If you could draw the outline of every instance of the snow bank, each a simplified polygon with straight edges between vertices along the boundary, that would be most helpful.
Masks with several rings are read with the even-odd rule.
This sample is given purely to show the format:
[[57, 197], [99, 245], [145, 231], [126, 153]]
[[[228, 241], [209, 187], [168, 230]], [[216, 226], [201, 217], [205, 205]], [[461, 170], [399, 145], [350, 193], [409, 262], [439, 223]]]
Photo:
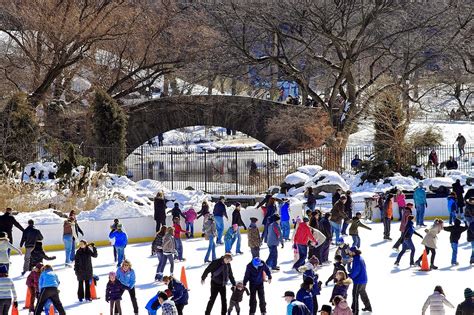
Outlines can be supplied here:
[[321, 166], [317, 165], [307, 165], [296, 168], [298, 171], [305, 174], [309, 176], [314, 176], [319, 172], [323, 170], [323, 169]]
[[135, 204], [116, 199], [110, 199], [105, 201], [98, 206], [92, 211], [84, 211], [80, 213], [77, 217], [78, 221], [84, 220], [89, 221], [104, 220], [108, 220], [116, 218], [132, 218], [137, 217], [150, 216], [154, 214], [149, 207], [144, 207], [136, 205]]
[[285, 177], [284, 182], [290, 185], [297, 185], [304, 184], [308, 181], [309, 177], [308, 175], [300, 172], [295, 172], [290, 174]]
[[433, 187], [437, 188], [442, 186], [450, 188], [455, 181], [452, 178], [448, 177], [436, 177], [434, 178], [429, 178], [421, 181], [425, 187]]
[[445, 177], [447, 177], [451, 178], [454, 182], [459, 179], [462, 186], [467, 184], [467, 179], [470, 178], [474, 178], [474, 174], [470, 175], [469, 174], [462, 171], [456, 170], [449, 170], [445, 172]]
[[344, 191], [346, 191], [350, 189], [349, 184], [348, 186], [346, 182], [337, 172], [333, 171], [323, 170], [319, 172], [313, 177], [305, 183], [306, 188], [307, 187], [311, 186], [312, 187], [321, 187], [331, 185], [337, 185]]
[[54, 213], [55, 209], [47, 209], [31, 212], [25, 212], [17, 214], [15, 217], [23, 226], [26, 226], [29, 219], [33, 219], [35, 223], [39, 225], [42, 224], [61, 224], [64, 222], [64, 218], [61, 217]]
[[397, 175], [390, 177], [385, 180], [386, 183], [390, 183], [390, 184], [393, 188], [395, 187], [399, 189], [408, 191], [412, 191], [416, 188], [417, 184], [417, 182], [414, 178], [410, 177], [403, 176], [399, 174], [395, 174]]

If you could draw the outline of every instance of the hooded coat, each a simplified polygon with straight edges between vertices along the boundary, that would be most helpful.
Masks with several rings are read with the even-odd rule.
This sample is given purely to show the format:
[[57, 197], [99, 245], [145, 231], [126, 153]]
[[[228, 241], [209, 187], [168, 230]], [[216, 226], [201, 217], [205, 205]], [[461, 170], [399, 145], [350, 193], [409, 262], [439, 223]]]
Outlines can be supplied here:
[[39, 263], [43, 263], [43, 259], [48, 260], [53, 260], [57, 257], [53, 256], [49, 257], [45, 253], [43, 249], [42, 242], [36, 242], [35, 246], [32, 252], [31, 253], [30, 262], [30, 266], [29, 270], [32, 270], [34, 266], [35, 266]]
[[84, 248], [79, 248], [76, 252], [74, 268], [76, 276], [78, 281], [87, 281], [93, 278], [93, 274], [92, 257], [96, 258], [98, 254], [95, 246], [87, 246]]
[[338, 303], [338, 304], [334, 309], [332, 314], [335, 315], [353, 315], [353, 313], [351, 309], [346, 300], [343, 300]]
[[13, 250], [14, 250], [19, 253], [21, 253], [21, 250], [18, 248], [14, 246], [6, 239], [0, 239], [0, 264], [9, 264], [10, 262], [10, 258], [8, 254], [8, 249]]
[[439, 225], [435, 225], [430, 228], [431, 229], [426, 229], [425, 232], [427, 233], [425, 237], [423, 238], [422, 243], [424, 245], [430, 248], [436, 249], [437, 247], [437, 233], [438, 235], [441, 231], [442, 229]]
[[422, 310], [422, 314], [424, 315], [429, 306], [430, 308], [430, 315], [446, 315], [445, 311], [444, 306], [445, 305], [451, 308], [454, 308], [454, 305], [453, 305], [448, 301], [444, 295], [439, 293], [440, 292], [435, 291], [433, 294], [428, 297], [423, 306]]

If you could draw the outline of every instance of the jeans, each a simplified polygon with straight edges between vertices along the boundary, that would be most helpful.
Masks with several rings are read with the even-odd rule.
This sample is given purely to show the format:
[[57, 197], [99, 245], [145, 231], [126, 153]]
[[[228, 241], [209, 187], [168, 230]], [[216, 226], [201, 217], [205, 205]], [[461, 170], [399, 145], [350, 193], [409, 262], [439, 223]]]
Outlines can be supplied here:
[[216, 299], [218, 294], [220, 294], [221, 298], [221, 315], [226, 315], [227, 307], [226, 295], [226, 291], [227, 289], [225, 285], [221, 285], [211, 281], [211, 293], [210, 298], [205, 311], [205, 315], [211, 315], [211, 312]]
[[337, 246], [339, 243], [340, 234], [341, 230], [341, 224], [335, 223], [337, 222], [330, 221], [330, 223], [334, 232], [336, 236], [336, 240], [335, 242]]
[[451, 264], [455, 264], [457, 261], [458, 245], [458, 243], [451, 243], [452, 251], [452, 253]]
[[164, 255], [162, 251], [158, 251], [157, 253], [158, 263], [156, 271], [155, 280], [157, 280], [161, 281], [163, 275], [161, 274], [160, 276], [160, 271], [164, 262]]
[[396, 261], [396, 263], [399, 263], [401, 259], [402, 255], [403, 256], [407, 249], [410, 249], [410, 265], [414, 265], [415, 246], [414, 245], [412, 239], [405, 239], [404, 241], [403, 239], [402, 249], [398, 255]]
[[73, 243], [73, 238], [71, 234], [65, 234], [67, 235], [63, 235], [63, 239], [65, 250], [65, 263], [70, 265], [71, 261], [72, 252], [74, 252]]
[[166, 267], [166, 263], [169, 262], [170, 264], [170, 274], [173, 274], [174, 270], [174, 259], [173, 254], [163, 254], [163, 257], [159, 266], [159, 269], [158, 274], [156, 277], [159, 279], [157, 280], [161, 280], [163, 276], [165, 267]]
[[290, 230], [290, 221], [281, 221], [281, 224], [282, 236], [284, 240], [289, 240]]
[[396, 242], [393, 246], [393, 248], [398, 250], [399, 246], [402, 245], [403, 241], [404, 241], [403, 236], [404, 232], [401, 232], [401, 236], [398, 238]]
[[384, 230], [383, 235], [384, 233], [384, 238], [388, 238], [390, 237], [391, 225], [391, 219], [386, 217], [384, 217], [383, 220]]
[[236, 237], [232, 237], [231, 239], [225, 240], [225, 251], [226, 253], [230, 253], [234, 243], [236, 239]]
[[425, 208], [425, 204], [421, 204], [423, 205], [416, 205], [416, 225], [419, 226], [424, 225], [424, 220]]
[[249, 302], [250, 310], [250, 314], [255, 314], [257, 306], [257, 303], [256, 296], [258, 293], [260, 313], [265, 314], [266, 314], [266, 305], [264, 289], [264, 285], [263, 283], [261, 284], [250, 284], [250, 297]]
[[72, 239], [72, 249], [70, 259], [73, 262], [75, 259], [75, 255], [76, 241], [74, 237]]
[[360, 243], [361, 243], [359, 235], [352, 235], [353, 242], [352, 246], [354, 247], [355, 246], [358, 248], [360, 248]]
[[274, 268], [277, 266], [278, 254], [278, 250], [276, 245], [272, 246], [269, 245], [269, 255], [266, 261], [266, 265], [267, 264], [269, 268]]
[[453, 211], [449, 211], [449, 224], [452, 225], [456, 218], [456, 213]]
[[216, 224], [217, 234], [217, 238], [216, 243], [218, 244], [222, 244], [222, 238], [224, 230], [224, 221], [222, 216], [216, 216], [214, 217]]
[[236, 253], [241, 253], [241, 236], [240, 229], [238, 229], [236, 233], [236, 243], [237, 241], [236, 249]]
[[177, 257], [179, 261], [183, 260], [183, 249], [182, 240], [179, 238], [175, 238], [175, 245], [177, 253]]
[[190, 236], [187, 238], [194, 238], [194, 223], [190, 222], [186, 222], [186, 231], [189, 231], [190, 232]]
[[358, 315], [359, 313], [359, 305], [358, 307], [359, 301], [359, 296], [360, 296], [364, 304], [365, 308], [371, 309], [371, 305], [366, 290], [366, 284], [354, 284], [352, 294], [352, 308], [351, 306], [354, 315]]
[[9, 311], [11, 306], [12, 300], [13, 299], [0, 299], [0, 315], [9, 315]]
[[125, 247], [120, 247], [116, 246], [117, 256], [117, 267], [120, 267], [124, 259], [124, 251]]
[[23, 272], [27, 273], [26, 272], [32, 269], [32, 268], [30, 269], [30, 263], [31, 253], [34, 248], [35, 247], [27, 247], [26, 246], [25, 251], [24, 259]]
[[292, 268], [294, 269], [298, 269], [299, 267], [304, 265], [306, 257], [307, 257], [307, 246], [305, 245], [299, 245], [298, 243], [297, 247], [299, 255], [299, 259], [295, 262]]
[[209, 260], [209, 256], [212, 252], [212, 260], [215, 260], [216, 258], [216, 253], [215, 249], [216, 245], [214, 241], [214, 235], [210, 235], [209, 238], [209, 243], [208, 248], [205, 257], [205, 259], [203, 260], [207, 261]]
[[264, 225], [264, 229], [262, 233], [261, 240], [262, 238], [263, 242], [266, 242], [267, 240], [268, 232], [268, 228], [270, 224], [269, 222], [268, 224], [268, 219]]
[[350, 225], [344, 220], [343, 224], [342, 225], [341, 234], [346, 235], [347, 235], [347, 231], [346, 233], [347, 227]]

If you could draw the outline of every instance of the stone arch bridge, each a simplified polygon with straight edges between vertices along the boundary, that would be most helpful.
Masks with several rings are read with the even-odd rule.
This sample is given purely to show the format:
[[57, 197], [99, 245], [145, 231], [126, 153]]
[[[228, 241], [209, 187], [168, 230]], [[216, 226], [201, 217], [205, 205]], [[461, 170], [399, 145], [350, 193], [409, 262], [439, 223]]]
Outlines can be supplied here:
[[193, 95], [161, 98], [125, 107], [128, 115], [127, 148], [130, 153], [150, 139], [161, 133], [180, 128], [199, 125], [218, 126], [240, 131], [260, 141], [279, 154], [287, 153], [296, 149], [286, 144], [284, 139], [268, 141], [268, 135], [272, 130], [267, 124], [268, 120], [279, 115], [284, 111], [288, 111], [300, 114], [311, 115], [315, 113], [316, 109], [310, 107], [290, 105], [249, 97], [217, 95]]

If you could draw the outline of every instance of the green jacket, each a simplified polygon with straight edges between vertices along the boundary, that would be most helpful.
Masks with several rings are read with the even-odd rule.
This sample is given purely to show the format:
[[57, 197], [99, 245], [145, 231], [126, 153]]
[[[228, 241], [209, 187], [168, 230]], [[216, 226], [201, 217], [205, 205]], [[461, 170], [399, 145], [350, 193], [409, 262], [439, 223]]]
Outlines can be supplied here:
[[360, 219], [355, 218], [350, 221], [351, 223], [350, 227], [349, 228], [349, 235], [358, 235], [358, 228], [361, 227], [369, 230], [373, 230], [371, 228], [367, 226], [360, 222]]

